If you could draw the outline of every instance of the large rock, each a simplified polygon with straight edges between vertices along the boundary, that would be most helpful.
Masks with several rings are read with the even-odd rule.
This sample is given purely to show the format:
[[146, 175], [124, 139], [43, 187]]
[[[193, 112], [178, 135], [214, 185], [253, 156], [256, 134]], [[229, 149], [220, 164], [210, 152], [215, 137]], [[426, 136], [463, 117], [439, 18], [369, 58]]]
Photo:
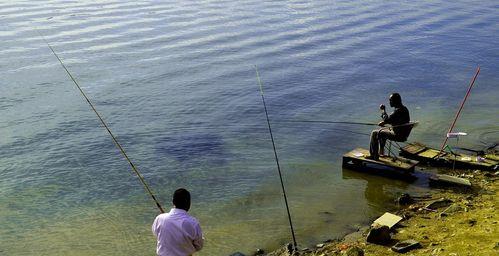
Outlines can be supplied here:
[[382, 245], [386, 245], [391, 242], [390, 230], [388, 226], [373, 225], [367, 236], [367, 242]]

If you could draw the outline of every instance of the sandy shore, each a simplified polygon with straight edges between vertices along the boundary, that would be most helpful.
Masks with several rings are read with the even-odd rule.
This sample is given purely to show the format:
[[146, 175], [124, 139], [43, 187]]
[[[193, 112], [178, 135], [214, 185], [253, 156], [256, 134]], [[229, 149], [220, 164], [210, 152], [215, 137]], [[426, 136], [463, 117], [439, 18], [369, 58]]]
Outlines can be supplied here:
[[[304, 255], [308, 256], [317, 255], [399, 255], [399, 253], [392, 251], [391, 246], [401, 241], [413, 239], [419, 242], [420, 246], [405, 253], [405, 255], [447, 255], [451, 256], [466, 255], [499, 255], [499, 234], [498, 227], [499, 216], [497, 208], [499, 202], [498, 187], [499, 173], [483, 171], [462, 171], [451, 173], [455, 175], [459, 175], [470, 180], [472, 184], [472, 189], [434, 189], [428, 198], [415, 198], [414, 202], [403, 207], [398, 211], [393, 213], [403, 217], [403, 220], [390, 230], [391, 240], [387, 245], [379, 245], [365, 242], [370, 227], [362, 228], [357, 232], [348, 235], [340, 241], [333, 241], [319, 244], [314, 248], [302, 248], [294, 255]], [[428, 204], [442, 198], [450, 200], [445, 204], [432, 210], [424, 209]], [[279, 256], [290, 255], [285, 247], [268, 254], [270, 256]], [[446, 213], [442, 214], [446, 209]]]

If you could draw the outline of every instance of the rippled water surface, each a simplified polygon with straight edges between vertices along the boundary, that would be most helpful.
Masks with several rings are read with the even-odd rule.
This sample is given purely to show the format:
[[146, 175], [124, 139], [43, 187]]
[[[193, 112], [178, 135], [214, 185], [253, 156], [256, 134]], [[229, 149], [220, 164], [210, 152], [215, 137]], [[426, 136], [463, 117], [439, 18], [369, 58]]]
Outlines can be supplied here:
[[291, 240], [271, 144], [253, 66], [259, 67], [299, 245], [306, 246], [331, 238], [340, 237], [385, 211], [394, 197], [402, 192], [425, 193], [425, 182], [409, 183], [355, 173], [341, 168], [341, 155], [355, 147], [367, 147], [371, 127], [308, 123], [290, 123], [283, 120], [324, 120], [377, 122], [377, 108], [393, 90], [400, 92], [414, 119], [421, 122], [410, 137], [434, 146], [439, 146], [477, 66], [481, 66], [481, 73], [456, 128], [470, 134], [459, 142], [462, 146], [477, 147], [499, 141], [499, 43], [499, 4], [495, 1], [303, 1], [208, 0], [192, 1], [0, 1], [0, 255], [154, 255], [155, 241], [149, 227], [158, 211], [88, 106], [40, 36], [45, 37], [97, 107], [161, 201], [169, 208], [171, 192], [179, 187], [187, 187], [193, 194], [192, 214], [200, 219], [206, 238], [206, 247], [200, 255], [227, 255], [234, 251], [250, 252], [256, 248], [272, 249]]

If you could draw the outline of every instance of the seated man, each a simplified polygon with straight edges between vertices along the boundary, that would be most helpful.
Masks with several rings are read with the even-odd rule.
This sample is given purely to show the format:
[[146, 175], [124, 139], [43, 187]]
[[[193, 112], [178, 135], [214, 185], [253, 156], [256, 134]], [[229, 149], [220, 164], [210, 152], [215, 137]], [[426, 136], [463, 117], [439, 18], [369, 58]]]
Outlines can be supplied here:
[[369, 159], [378, 160], [379, 158], [379, 154], [384, 155], [384, 147], [387, 139], [394, 141], [405, 141], [409, 135], [411, 128], [409, 125], [403, 125], [410, 122], [410, 118], [408, 109], [402, 104], [401, 96], [397, 93], [392, 93], [389, 98], [390, 106], [395, 108], [393, 113], [388, 116], [386, 113], [384, 104], [379, 107], [383, 112], [382, 116], [383, 120], [377, 125], [382, 126], [389, 123], [392, 127], [391, 128], [387, 127], [382, 128], [372, 131], [371, 135], [370, 148], [370, 154]]

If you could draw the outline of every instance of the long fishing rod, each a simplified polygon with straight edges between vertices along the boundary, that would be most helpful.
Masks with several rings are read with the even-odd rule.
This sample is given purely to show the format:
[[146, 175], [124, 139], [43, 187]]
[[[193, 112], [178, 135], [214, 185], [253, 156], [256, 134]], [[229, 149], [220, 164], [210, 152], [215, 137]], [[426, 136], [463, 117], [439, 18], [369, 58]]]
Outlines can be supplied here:
[[[448, 133], [451, 133], [463, 108], [466, 101], [469, 95], [477, 77], [480, 71], [480, 67], [477, 67], [476, 73], [475, 74], [472, 80], [465, 96], [460, 106], [459, 110], [458, 110], [454, 119], [448, 131]], [[448, 140], [448, 136], [446, 136], [444, 141], [442, 144], [440, 151], [441, 152], [443, 151]]]
[[260, 92], [265, 112], [267, 122], [270, 135], [272, 143], [274, 154], [276, 162], [280, 180], [282, 190], [288, 217], [288, 219], [291, 231], [293, 242], [294, 248], [292, 249], [296, 250], [297, 246], [297, 244], [294, 230], [293, 226], [290, 212], [286, 193], [285, 188], [283, 181], [278, 157], [272, 132], [271, 125], [269, 119], [268, 113], [264, 96], [263, 86], [260, 78], [258, 70], [256, 65], [255, 64], [255, 69], [258, 83], [259, 83]]
[[126, 153], [124, 149], [120, 144], [114, 135], [111, 131], [109, 127], [103, 119], [90, 100], [81, 88], [73, 76], [69, 71], [58, 55], [56, 53], [52, 47], [41, 33], [37, 31], [43, 40], [47, 45], [58, 60], [72, 81], [73, 81], [77, 88], [90, 106], [99, 119], [100, 121], [112, 138], [113, 141], [122, 154], [128, 162], [135, 173], [143, 185], [149, 195], [151, 196], [160, 212], [163, 213], [165, 212], [163, 208], [155, 196], [143, 177], [138, 170]]

